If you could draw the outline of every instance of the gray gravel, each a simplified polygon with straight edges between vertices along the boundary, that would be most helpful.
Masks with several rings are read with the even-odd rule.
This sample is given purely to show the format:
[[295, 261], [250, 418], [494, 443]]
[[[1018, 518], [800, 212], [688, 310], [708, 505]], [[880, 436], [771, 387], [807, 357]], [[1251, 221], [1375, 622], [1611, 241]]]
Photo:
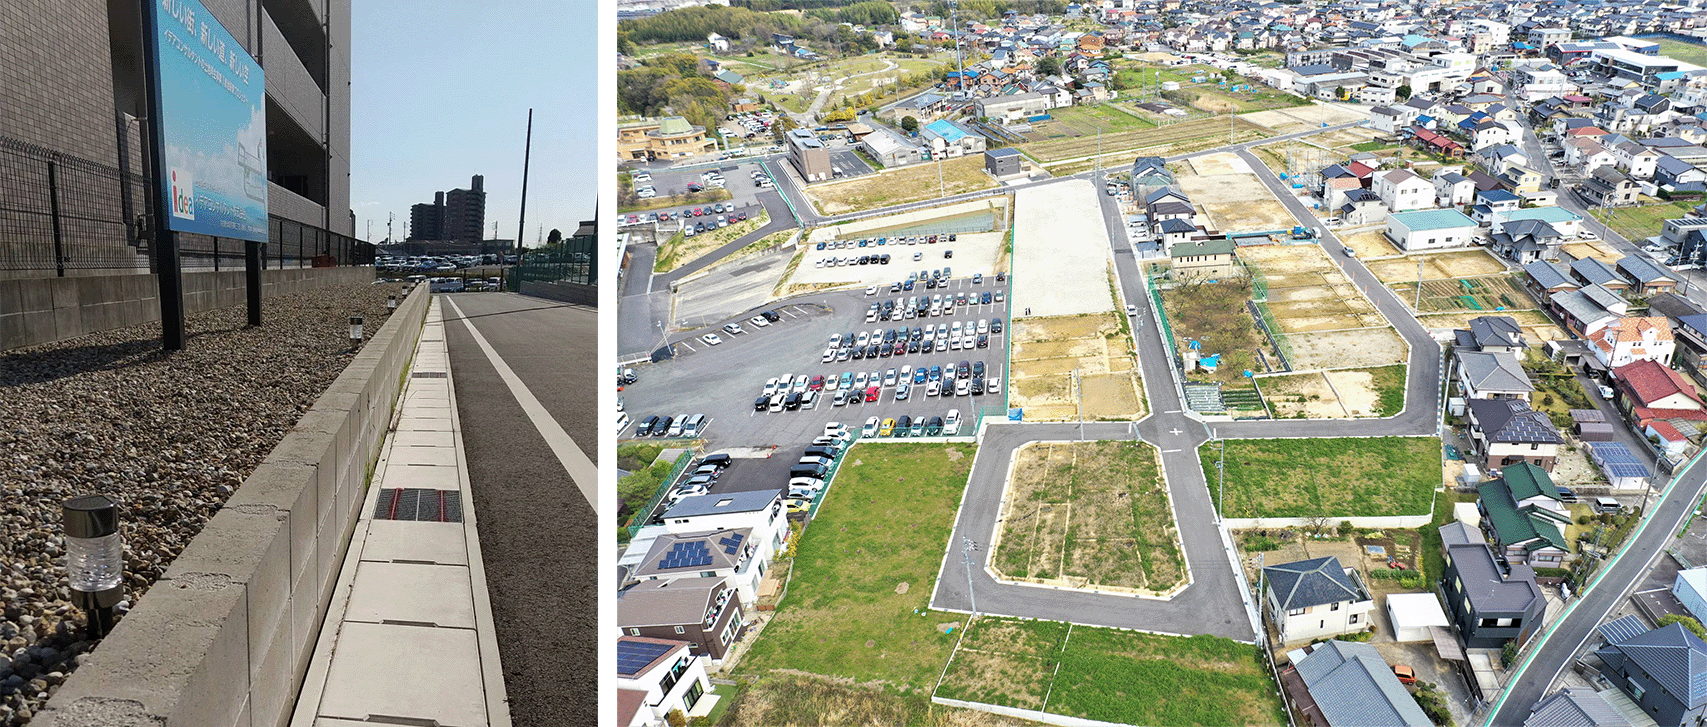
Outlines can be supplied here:
[[386, 295], [401, 292], [398, 285], [347, 285], [266, 299], [263, 327], [248, 329], [242, 305], [188, 317], [186, 350], [168, 355], [159, 349], [159, 324], [130, 327], [0, 355], [0, 533], [0, 683], [0, 725], [26, 725], [94, 644], [82, 638], [83, 614], [68, 603], [60, 526], [60, 503], [76, 495], [102, 492], [120, 503], [126, 562], [128, 604], [136, 601], [351, 360], [347, 316], [364, 315], [369, 336], [384, 322]]

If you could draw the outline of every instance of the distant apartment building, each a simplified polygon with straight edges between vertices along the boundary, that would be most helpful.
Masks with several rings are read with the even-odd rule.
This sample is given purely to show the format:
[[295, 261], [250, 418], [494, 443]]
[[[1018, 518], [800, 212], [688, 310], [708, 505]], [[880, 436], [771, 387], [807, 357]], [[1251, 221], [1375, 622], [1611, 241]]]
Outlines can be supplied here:
[[442, 240], [477, 244], [483, 240], [486, 198], [482, 175], [474, 175], [469, 188], [435, 193], [435, 203], [412, 205], [410, 216], [410, 229], [406, 239], [410, 241]]
[[785, 138], [790, 160], [804, 180], [808, 182], [824, 181], [832, 178], [833, 172], [827, 147], [812, 131], [804, 129], [796, 129], [788, 132]]

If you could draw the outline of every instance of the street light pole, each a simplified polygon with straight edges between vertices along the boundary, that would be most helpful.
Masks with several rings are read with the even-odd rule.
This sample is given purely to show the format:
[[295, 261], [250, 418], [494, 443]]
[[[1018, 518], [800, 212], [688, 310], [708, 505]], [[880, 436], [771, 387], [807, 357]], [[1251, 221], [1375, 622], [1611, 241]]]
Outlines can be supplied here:
[[1215, 436], [1216, 432], [1212, 429], [1212, 435], [1216, 444], [1218, 452], [1217, 468], [1218, 476], [1217, 523], [1224, 521], [1224, 490], [1225, 486], [1224, 467], [1224, 441]]

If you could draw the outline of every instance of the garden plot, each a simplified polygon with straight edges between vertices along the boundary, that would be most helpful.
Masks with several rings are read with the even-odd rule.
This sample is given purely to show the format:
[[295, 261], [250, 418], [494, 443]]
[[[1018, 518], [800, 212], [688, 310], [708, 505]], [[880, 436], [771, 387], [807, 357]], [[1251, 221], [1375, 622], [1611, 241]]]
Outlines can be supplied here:
[[1240, 232], [1290, 229], [1295, 223], [1295, 219], [1256, 177], [1244, 160], [1230, 152], [1193, 159], [1191, 164], [1195, 173], [1177, 177], [1180, 188], [1206, 213], [1209, 228], [1225, 232]]
[[1534, 309], [1536, 304], [1526, 291], [1509, 276], [1486, 276], [1478, 277], [1438, 280], [1423, 280], [1419, 297], [1416, 282], [1397, 282], [1388, 285], [1398, 298], [1411, 304], [1421, 313], [1456, 311], [1470, 311], [1478, 313], [1490, 313]]
[[1266, 372], [1279, 368], [1280, 358], [1266, 337], [1256, 328], [1247, 304], [1252, 294], [1250, 278], [1241, 277], [1217, 282], [1191, 281], [1161, 290], [1163, 308], [1174, 339], [1174, 352], [1189, 351], [1192, 340], [1200, 343], [1200, 356], [1221, 355], [1220, 367], [1213, 373], [1200, 370], [1185, 373], [1188, 380], [1218, 382], [1227, 387], [1248, 388], [1249, 384], [1242, 371]]
[[1482, 248], [1451, 252], [1411, 255], [1406, 257], [1384, 260], [1368, 261], [1364, 264], [1384, 283], [1401, 282], [1413, 282], [1418, 279], [1418, 262], [1422, 263], [1421, 278], [1426, 281], [1433, 280], [1451, 280], [1460, 278], [1507, 274], [1508, 270], [1505, 264]]
[[1073, 390], [1073, 371], [1078, 370], [1083, 391], [1082, 401], [1084, 418], [1124, 420], [1140, 418], [1145, 410], [1138, 370], [1133, 363], [1132, 345], [1128, 330], [1114, 313], [1024, 319], [1011, 323], [1012, 349], [1008, 388], [1009, 406], [1024, 409], [1027, 420], [1067, 420], [1079, 417], [1080, 399]]
[[1138, 441], [1034, 442], [1016, 450], [1004, 501], [1002, 527], [990, 563], [1007, 579], [1063, 587], [1163, 594], [1188, 581], [1171, 506], [1153, 446]]
[[[1491, 314], [1512, 317], [1523, 330], [1526, 340], [1533, 346], [1545, 341], [1559, 340], [1567, 338], [1564, 331], [1540, 310], [1507, 310]], [[1439, 313], [1427, 313], [1416, 316], [1419, 323], [1429, 330], [1452, 330], [1468, 328], [1470, 319], [1490, 314], [1485, 311], [1464, 310], [1460, 311]]]

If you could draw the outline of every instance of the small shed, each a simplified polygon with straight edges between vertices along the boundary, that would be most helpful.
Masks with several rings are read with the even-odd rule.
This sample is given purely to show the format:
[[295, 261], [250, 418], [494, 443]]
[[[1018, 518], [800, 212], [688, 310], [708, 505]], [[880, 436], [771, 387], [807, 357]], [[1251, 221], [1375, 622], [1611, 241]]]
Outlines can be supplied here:
[[1397, 593], [1386, 596], [1386, 603], [1390, 621], [1393, 627], [1395, 642], [1420, 642], [1433, 640], [1431, 626], [1447, 627], [1451, 624], [1434, 593]]
[[1612, 423], [1607, 422], [1603, 412], [1596, 409], [1570, 409], [1569, 413], [1573, 421], [1573, 430], [1583, 442], [1607, 442], [1614, 441], [1615, 433]]
[[1707, 567], [1697, 567], [1678, 572], [1671, 591], [1680, 603], [1698, 620], [1707, 621]]
[[1616, 489], [1639, 489], [1647, 486], [1651, 472], [1647, 465], [1622, 443], [1613, 441], [1587, 443], [1591, 460], [1600, 467], [1609, 480], [1610, 486]]

